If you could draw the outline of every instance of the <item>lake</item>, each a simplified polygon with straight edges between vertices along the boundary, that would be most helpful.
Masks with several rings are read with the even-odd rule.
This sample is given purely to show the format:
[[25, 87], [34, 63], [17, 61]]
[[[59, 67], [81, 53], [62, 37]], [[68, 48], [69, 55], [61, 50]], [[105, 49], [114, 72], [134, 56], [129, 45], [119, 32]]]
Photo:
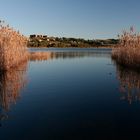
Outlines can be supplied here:
[[0, 73], [0, 140], [68, 140], [113, 139], [111, 140], [120, 139], [140, 138], [139, 129], [140, 131], [140, 75], [137, 71], [127, 70], [116, 64], [111, 58], [111, 49], [59, 49], [54, 48], [50, 49], [30, 49], [31, 52], [42, 51], [48, 52], [48, 56], [47, 60], [43, 59], [33, 59], [16, 69]]

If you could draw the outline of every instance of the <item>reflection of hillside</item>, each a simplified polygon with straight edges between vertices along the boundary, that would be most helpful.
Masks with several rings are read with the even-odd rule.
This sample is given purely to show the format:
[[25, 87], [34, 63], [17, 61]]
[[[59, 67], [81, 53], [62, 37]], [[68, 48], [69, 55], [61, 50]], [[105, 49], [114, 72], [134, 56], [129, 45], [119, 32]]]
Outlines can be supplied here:
[[71, 51], [66, 51], [62, 52], [64, 51], [57, 52], [53, 52], [45, 51], [47, 52], [43, 51], [45, 52], [30, 52], [30, 60], [33, 61], [40, 61], [54, 59], [62, 58], [63, 59], [70, 58], [68, 59], [73, 58], [88, 57], [110, 57], [110, 52], [106, 51], [107, 52], [103, 51], [105, 52], [93, 51], [86, 51], [88, 52], [82, 51], [73, 51], [75, 52]]
[[135, 71], [129, 70], [127, 68], [127, 70], [118, 65], [117, 66], [117, 75], [120, 82], [120, 92], [122, 93], [121, 98], [123, 100], [127, 100], [131, 105], [132, 101], [140, 101], [140, 73]]
[[6, 111], [10, 109], [11, 104], [16, 103], [17, 99], [19, 98], [21, 89], [25, 86], [27, 81], [26, 79], [26, 75], [27, 63], [25, 63], [21, 65], [15, 69], [11, 69], [7, 71], [1, 71], [0, 74], [0, 100], [1, 110], [6, 110]]
[[86, 52], [82, 51], [78, 51], [72, 52], [73, 51], [69, 52], [54, 52], [54, 53], [55, 58], [63, 58], [64, 59], [69, 58], [73, 58], [88, 57], [110, 57], [110, 53], [109, 53], [105, 52], [107, 53], [103, 52], [104, 53], [100, 52], [98, 52], [86, 51], [88, 52], [84, 51]]

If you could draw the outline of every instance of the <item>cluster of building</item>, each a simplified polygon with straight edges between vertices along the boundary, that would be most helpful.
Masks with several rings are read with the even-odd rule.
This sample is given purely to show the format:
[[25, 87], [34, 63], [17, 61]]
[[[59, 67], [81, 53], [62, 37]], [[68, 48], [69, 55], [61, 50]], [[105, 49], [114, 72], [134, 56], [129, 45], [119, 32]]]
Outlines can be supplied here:
[[54, 38], [56, 37], [50, 37], [46, 35], [39, 35], [33, 34], [32, 36], [31, 34], [29, 40], [36, 39], [40, 41], [40, 42], [44, 40], [48, 41], [48, 42], [57, 40]]

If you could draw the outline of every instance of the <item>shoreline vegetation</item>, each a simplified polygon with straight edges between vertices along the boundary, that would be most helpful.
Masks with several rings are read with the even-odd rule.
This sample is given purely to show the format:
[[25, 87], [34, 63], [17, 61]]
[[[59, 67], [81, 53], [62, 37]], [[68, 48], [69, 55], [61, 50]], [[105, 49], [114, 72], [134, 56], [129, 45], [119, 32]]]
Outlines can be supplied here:
[[120, 65], [134, 69], [136, 69], [140, 68], [140, 34], [135, 33], [133, 27], [131, 27], [129, 32], [125, 31], [123, 31], [123, 34], [119, 36], [120, 40], [119, 38], [120, 41], [116, 48], [114, 49], [113, 50], [112, 55], [112, 59], [114, 59], [116, 63], [120, 64]]
[[100, 47], [104, 47], [111, 48], [117, 46], [115, 45], [119, 43], [119, 40], [117, 39], [107, 39], [103, 40], [99, 39], [93, 40], [87, 40], [79, 38], [68, 38], [64, 37], [60, 38], [56, 37], [49, 37], [46, 35], [30, 35], [30, 36], [28, 40], [28, 45], [27, 45], [30, 49], [30, 47], [41, 48], [45, 47], [48, 48], [52, 48], [50, 47], [57, 48], [85, 48]]
[[0, 20], [0, 70], [7, 70], [13, 67], [16, 67], [22, 63], [31, 59], [47, 59], [51, 57], [50, 54], [44, 52], [40, 53], [40, 52], [36, 53], [32, 53], [28, 51], [27, 47], [41, 48], [45, 47], [49, 48], [53, 47], [58, 48], [98, 48], [98, 47], [105, 48], [111, 48], [113, 49], [112, 54], [112, 59], [115, 60], [115, 63], [120, 64], [124, 66], [137, 69], [138, 68], [140, 68], [140, 34], [135, 33], [133, 27], [131, 27], [129, 32], [123, 30], [123, 34], [119, 36], [119, 39], [94, 40], [89, 40], [74, 38], [69, 38], [61, 37], [63, 38], [53, 37], [49, 37], [46, 35], [32, 35], [28, 38], [19, 33], [19, 31], [16, 31], [8, 25], [3, 21]]
[[27, 42], [27, 38], [19, 33], [19, 31], [16, 31], [3, 21], [0, 20], [0, 70], [7, 70], [11, 68], [11, 67], [15, 67], [19, 65], [22, 62], [27, 61], [28, 57]]

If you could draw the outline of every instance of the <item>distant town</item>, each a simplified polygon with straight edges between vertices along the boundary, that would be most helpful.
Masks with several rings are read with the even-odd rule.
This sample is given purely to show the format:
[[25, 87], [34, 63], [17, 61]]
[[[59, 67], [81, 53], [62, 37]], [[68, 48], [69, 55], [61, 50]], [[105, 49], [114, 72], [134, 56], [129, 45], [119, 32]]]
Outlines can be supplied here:
[[30, 35], [28, 43], [28, 47], [55, 47], [59, 48], [76, 47], [82, 48], [97, 47], [111, 47], [116, 45], [119, 41], [118, 39], [108, 39], [102, 40], [104, 39], [87, 40], [80, 38], [72, 38], [60, 37], [62, 38], [58, 37], [50, 37], [46, 35], [37, 35], [33, 34], [35, 35]]

